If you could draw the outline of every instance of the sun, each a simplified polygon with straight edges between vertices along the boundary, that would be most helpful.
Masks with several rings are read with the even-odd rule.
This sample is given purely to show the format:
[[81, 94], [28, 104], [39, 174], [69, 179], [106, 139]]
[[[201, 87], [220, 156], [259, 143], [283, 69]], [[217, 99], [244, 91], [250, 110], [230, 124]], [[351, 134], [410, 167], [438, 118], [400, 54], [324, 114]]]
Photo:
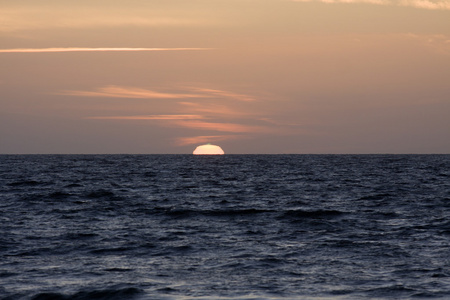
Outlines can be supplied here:
[[224, 153], [224, 152], [221, 147], [216, 145], [207, 144], [205, 145], [201, 145], [196, 148], [193, 153], [195, 155], [223, 155]]

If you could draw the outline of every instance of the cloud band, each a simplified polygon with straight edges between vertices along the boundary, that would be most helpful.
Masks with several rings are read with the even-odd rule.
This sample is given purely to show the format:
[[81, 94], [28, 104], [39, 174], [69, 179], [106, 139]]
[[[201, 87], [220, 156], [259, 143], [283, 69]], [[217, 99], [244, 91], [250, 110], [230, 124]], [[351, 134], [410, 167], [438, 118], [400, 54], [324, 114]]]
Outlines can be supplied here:
[[149, 51], [181, 51], [204, 50], [209, 50], [212, 48], [80, 48], [73, 47], [69, 48], [29, 48], [7, 49], [0, 49], [0, 53], [46, 53], [67, 52], [126, 52]]

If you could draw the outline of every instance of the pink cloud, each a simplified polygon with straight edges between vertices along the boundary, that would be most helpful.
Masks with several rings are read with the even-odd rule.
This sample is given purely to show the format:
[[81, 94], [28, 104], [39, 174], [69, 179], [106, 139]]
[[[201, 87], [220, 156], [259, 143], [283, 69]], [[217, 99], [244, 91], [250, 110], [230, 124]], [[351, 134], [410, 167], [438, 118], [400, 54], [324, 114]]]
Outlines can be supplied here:
[[242, 94], [232, 92], [228, 91], [214, 89], [202, 88], [192, 88], [193, 92], [194, 91], [200, 92], [214, 97], [219, 97], [230, 98], [235, 100], [248, 102], [251, 101], [256, 101], [256, 100], [253, 96]]
[[403, 6], [412, 7], [421, 9], [438, 10], [450, 10], [450, 1], [446, 0], [435, 1], [425, 0], [290, 0], [296, 2], [315, 2], [330, 3], [332, 4], [337, 3], [341, 3], [350, 4], [354, 3], [359, 4], [357, 3], [380, 5]]
[[232, 117], [243, 116], [247, 116], [253, 114], [242, 110], [238, 110], [231, 108], [229, 104], [202, 103], [186, 102], [177, 102], [185, 108], [182, 109], [190, 112], [201, 113], [218, 116], [227, 116]]
[[120, 120], [185, 120], [200, 119], [204, 119], [204, 117], [199, 115], [192, 115], [181, 114], [177, 115], [154, 115], [132, 116], [109, 116], [93, 117], [89, 117], [89, 119]]
[[66, 52], [116, 52], [139, 51], [178, 51], [201, 50], [210, 50], [210, 48], [83, 48], [70, 47], [66, 48], [28, 48], [6, 49], [0, 49], [0, 53], [45, 53]]
[[146, 89], [137, 88], [131, 87], [124, 87], [111, 85], [106, 87], [100, 88], [94, 91], [64, 91], [57, 94], [64, 95], [74, 96], [91, 97], [102, 97], [125, 98], [130, 98], [149, 99], [153, 98], [160, 99], [169, 99], [192, 98], [202, 98], [206, 96], [199, 94], [166, 93], [164, 92], [159, 92]]
[[196, 144], [202, 144], [210, 142], [225, 141], [223, 140], [239, 139], [245, 137], [241, 135], [212, 135], [210, 136], [204, 136], [184, 137], [180, 137], [175, 139], [175, 144], [179, 146], [191, 145]]
[[176, 126], [194, 129], [209, 130], [213, 131], [228, 132], [242, 133], [249, 132], [264, 132], [271, 131], [267, 128], [257, 126], [247, 125], [232, 123], [221, 123], [209, 122], [192, 120], [182, 120], [178, 121], [174, 121], [172, 124], [176, 125]]

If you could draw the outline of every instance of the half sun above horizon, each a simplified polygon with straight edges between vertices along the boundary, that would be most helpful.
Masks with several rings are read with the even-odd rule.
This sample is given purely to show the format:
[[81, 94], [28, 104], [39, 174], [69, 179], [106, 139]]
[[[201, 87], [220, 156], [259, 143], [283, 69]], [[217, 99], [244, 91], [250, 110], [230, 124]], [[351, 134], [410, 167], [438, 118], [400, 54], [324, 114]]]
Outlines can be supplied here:
[[193, 154], [196, 155], [223, 155], [224, 153], [224, 152], [221, 147], [216, 145], [212, 145], [208, 143], [208, 144], [198, 146], [194, 151]]

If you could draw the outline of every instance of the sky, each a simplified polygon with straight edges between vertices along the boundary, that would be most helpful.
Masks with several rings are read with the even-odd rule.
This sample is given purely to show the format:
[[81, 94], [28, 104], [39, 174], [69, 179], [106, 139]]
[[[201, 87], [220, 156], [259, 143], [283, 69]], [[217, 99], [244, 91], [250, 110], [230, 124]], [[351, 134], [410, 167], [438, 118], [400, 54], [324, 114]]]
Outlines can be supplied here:
[[450, 0], [121, 0], [0, 0], [0, 154], [189, 154], [199, 145], [208, 143], [220, 145], [227, 154], [292, 154], [443, 153], [450, 153]]

